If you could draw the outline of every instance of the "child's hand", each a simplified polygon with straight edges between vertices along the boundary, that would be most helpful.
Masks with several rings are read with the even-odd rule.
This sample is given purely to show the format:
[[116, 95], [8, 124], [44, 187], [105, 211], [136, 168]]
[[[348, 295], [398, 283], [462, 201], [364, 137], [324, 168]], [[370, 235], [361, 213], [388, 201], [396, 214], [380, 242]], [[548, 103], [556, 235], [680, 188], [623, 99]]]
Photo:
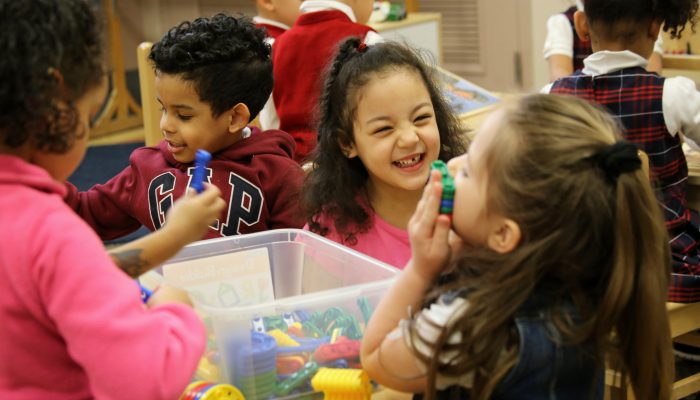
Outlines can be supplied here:
[[439, 210], [442, 191], [441, 175], [439, 171], [431, 171], [430, 179], [419, 202], [415, 211], [408, 224], [408, 230], [412, 251], [412, 259], [408, 266], [413, 269], [427, 280], [433, 280], [444, 268], [450, 258], [450, 247], [448, 241], [448, 237], [450, 230], [450, 216], [439, 214]]
[[184, 196], [176, 201], [168, 212], [163, 230], [167, 230], [172, 232], [173, 236], [182, 241], [183, 245], [201, 239], [206, 232], [210, 224], [220, 217], [226, 203], [221, 197], [221, 192], [215, 185], [205, 184], [205, 190], [201, 193], [197, 194], [194, 189], [189, 188]]
[[160, 284], [153, 292], [148, 300], [147, 305], [150, 308], [162, 304], [178, 303], [193, 306], [186, 291], [166, 284]]

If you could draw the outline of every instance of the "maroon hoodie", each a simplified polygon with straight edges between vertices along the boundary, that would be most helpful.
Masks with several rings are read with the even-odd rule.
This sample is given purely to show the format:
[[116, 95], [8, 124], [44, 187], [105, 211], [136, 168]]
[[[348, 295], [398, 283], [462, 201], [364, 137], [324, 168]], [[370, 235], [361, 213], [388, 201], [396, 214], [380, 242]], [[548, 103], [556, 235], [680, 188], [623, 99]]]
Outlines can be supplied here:
[[[222, 215], [210, 228], [204, 239], [284, 228], [301, 228], [304, 222], [298, 211], [298, 193], [303, 180], [303, 171], [292, 158], [295, 144], [290, 135], [278, 130], [261, 131], [257, 128], [251, 127], [253, 134], [212, 155], [207, 172], [207, 181], [218, 187], [227, 203], [227, 207]], [[176, 199], [183, 195], [190, 182], [194, 168], [192, 163], [185, 164], [177, 162], [167, 148], [166, 142], [162, 141], [159, 146], [139, 148], [131, 154], [129, 166], [105, 184], [99, 184], [84, 192], [79, 192], [75, 186], [67, 182], [68, 194], [65, 201], [105, 240], [112, 239], [129, 234], [143, 225], [152, 231], [160, 228], [164, 223], [166, 213]]]

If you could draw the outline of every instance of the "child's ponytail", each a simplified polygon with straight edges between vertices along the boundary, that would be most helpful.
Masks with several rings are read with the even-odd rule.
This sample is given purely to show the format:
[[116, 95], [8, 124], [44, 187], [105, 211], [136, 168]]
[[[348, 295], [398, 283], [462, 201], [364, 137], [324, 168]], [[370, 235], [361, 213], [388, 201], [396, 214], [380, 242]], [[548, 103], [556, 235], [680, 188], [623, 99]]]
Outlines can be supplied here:
[[319, 135], [330, 128], [325, 122], [333, 123], [340, 115], [333, 115], [344, 111], [344, 107], [338, 107], [334, 103], [334, 99], [338, 98], [338, 92], [347, 89], [344, 87], [340, 87], [336, 83], [344, 65], [354, 56], [359, 55], [358, 48], [362, 43], [360, 37], [351, 37], [340, 44], [335, 57], [329, 65], [326, 72], [324, 83], [319, 101], [319, 108], [321, 113], [326, 115], [319, 116], [319, 125], [318, 127]]
[[[670, 268], [670, 252], [666, 230], [657, 222], [663, 218], [645, 173], [639, 170], [635, 172], [621, 173], [615, 183], [616, 208], [615, 212], [613, 262], [607, 287], [601, 300], [596, 318], [597, 330], [593, 337], [603, 337], [602, 333], [612, 331], [616, 334], [612, 339], [616, 345], [608, 355], [610, 364], [613, 368], [624, 371], [635, 391], [635, 397], [664, 400], [669, 399], [673, 376], [673, 359], [669, 351], [671, 347], [670, 332], [665, 305]], [[664, 260], [664, 265], [651, 265], [652, 260]], [[627, 143], [633, 153], [637, 151], [633, 145]], [[657, 321], [653, 325], [648, 321]]]

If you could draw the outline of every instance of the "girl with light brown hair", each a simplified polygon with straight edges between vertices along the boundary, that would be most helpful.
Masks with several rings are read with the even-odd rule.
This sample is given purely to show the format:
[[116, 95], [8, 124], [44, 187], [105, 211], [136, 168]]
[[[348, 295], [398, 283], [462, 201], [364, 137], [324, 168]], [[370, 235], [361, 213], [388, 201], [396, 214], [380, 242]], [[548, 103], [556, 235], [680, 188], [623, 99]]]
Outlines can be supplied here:
[[618, 124], [608, 115], [585, 101], [559, 96], [532, 95], [507, 104], [488, 116], [466, 154], [451, 160], [448, 167], [455, 176], [454, 210], [452, 216], [439, 214], [442, 183], [435, 170], [409, 225], [413, 258], [376, 309], [366, 329], [361, 355], [363, 366], [378, 383], [398, 390], [426, 394], [428, 398], [446, 398], [501, 399], [602, 399], [606, 363], [626, 375], [638, 399], [669, 399], [674, 370], [669, 327], [665, 306], [670, 258], [663, 218], [634, 145], [621, 140]]

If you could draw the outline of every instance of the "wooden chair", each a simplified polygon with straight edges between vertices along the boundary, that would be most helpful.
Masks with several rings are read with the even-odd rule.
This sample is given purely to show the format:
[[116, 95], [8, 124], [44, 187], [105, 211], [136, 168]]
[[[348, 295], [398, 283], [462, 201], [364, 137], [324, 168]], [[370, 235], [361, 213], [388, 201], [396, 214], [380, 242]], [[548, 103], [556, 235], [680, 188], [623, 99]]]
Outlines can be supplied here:
[[[700, 302], [694, 303], [676, 303], [668, 302], [667, 307], [672, 339], [676, 342], [690, 345], [700, 347], [700, 335], [693, 333], [700, 328]], [[605, 384], [605, 399], [612, 400], [631, 400], [635, 399], [632, 389], [625, 385], [621, 385], [619, 375], [616, 371], [609, 369], [606, 371]], [[700, 392], [700, 372], [682, 379], [676, 380], [673, 384], [671, 399], [681, 399], [692, 394]]]
[[142, 42], [137, 49], [137, 61], [141, 99], [141, 104], [143, 119], [145, 146], [152, 146], [157, 145], [162, 139], [162, 134], [159, 127], [161, 115], [160, 106], [156, 100], [155, 85], [155, 72], [148, 58], [152, 45], [150, 42]]

